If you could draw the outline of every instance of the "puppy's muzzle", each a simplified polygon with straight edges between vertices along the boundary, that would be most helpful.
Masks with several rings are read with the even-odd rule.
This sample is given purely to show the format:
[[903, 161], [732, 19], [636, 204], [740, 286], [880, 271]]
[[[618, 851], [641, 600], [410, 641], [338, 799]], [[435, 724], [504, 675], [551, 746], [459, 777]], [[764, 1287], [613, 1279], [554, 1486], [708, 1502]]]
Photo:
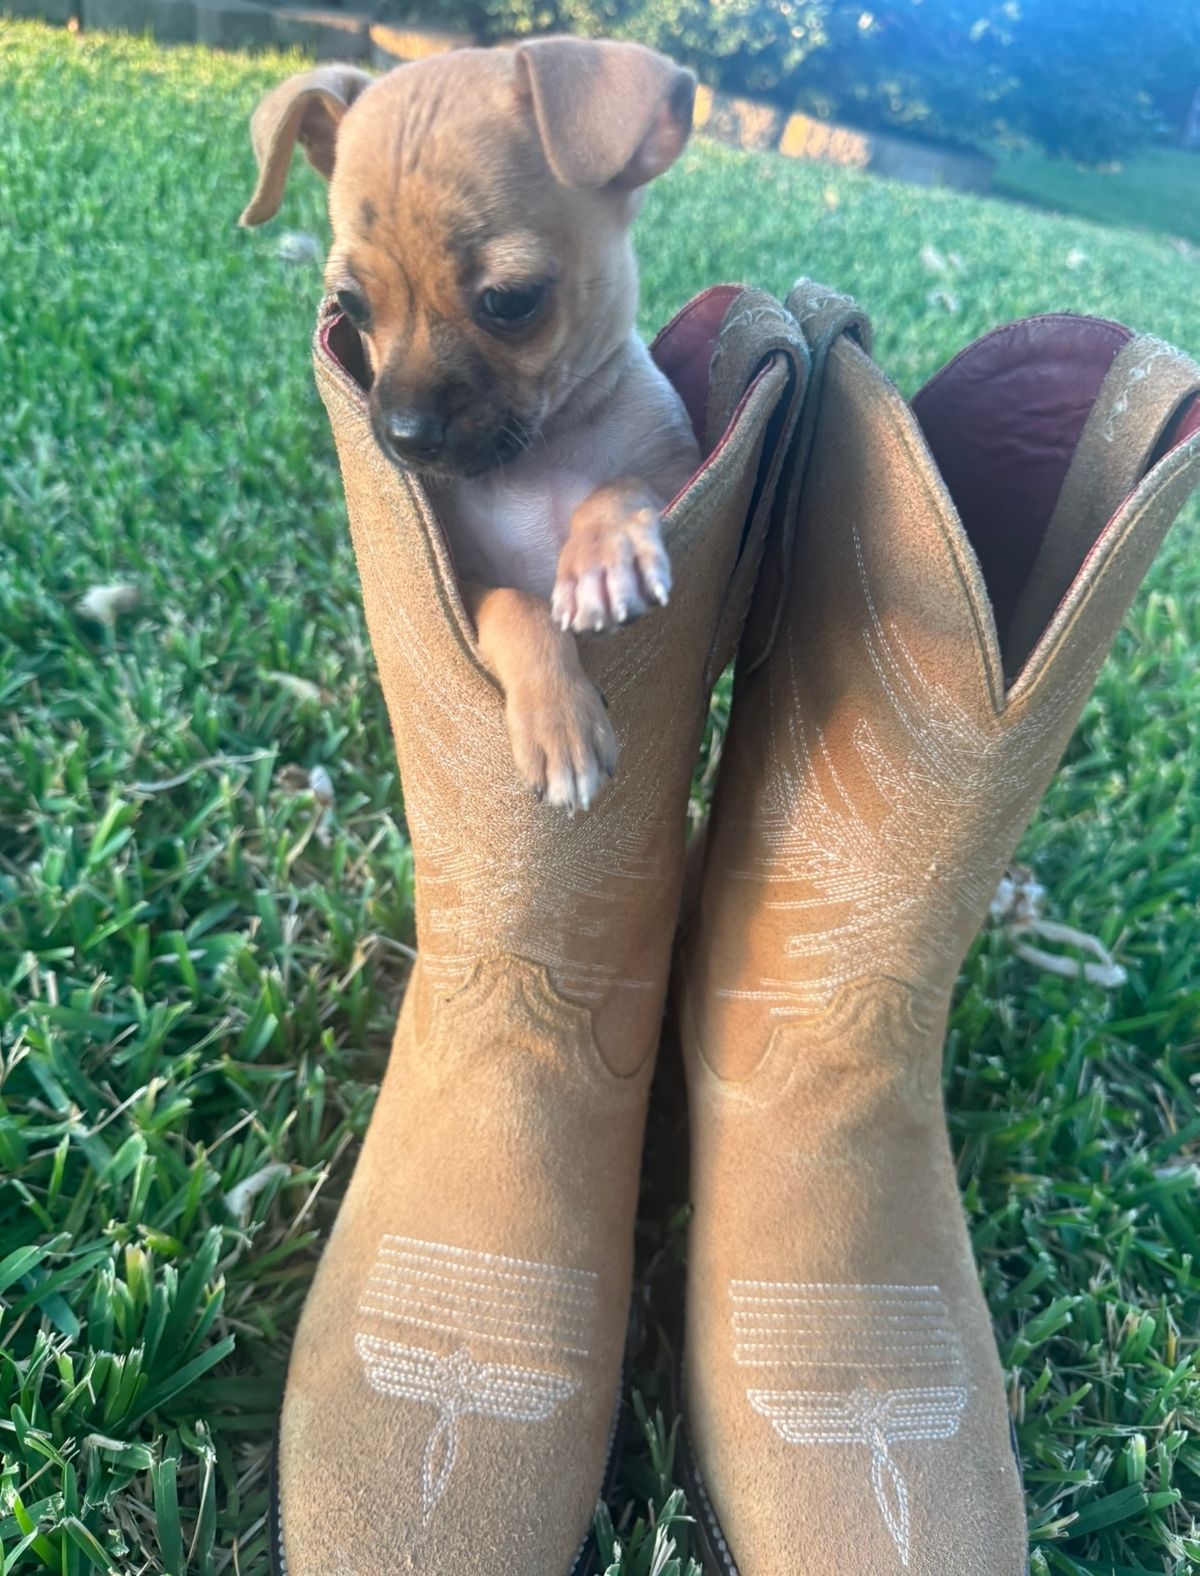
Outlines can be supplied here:
[[378, 427], [382, 442], [402, 465], [418, 468], [438, 459], [445, 448], [447, 432], [447, 421], [435, 411], [412, 409], [397, 409], [382, 415]]
[[460, 394], [448, 399], [434, 398], [425, 403], [414, 399], [392, 401], [378, 386], [369, 407], [375, 436], [383, 452], [403, 469], [430, 476], [471, 477], [507, 463], [527, 447], [537, 424], [502, 408], [493, 399], [464, 401]]

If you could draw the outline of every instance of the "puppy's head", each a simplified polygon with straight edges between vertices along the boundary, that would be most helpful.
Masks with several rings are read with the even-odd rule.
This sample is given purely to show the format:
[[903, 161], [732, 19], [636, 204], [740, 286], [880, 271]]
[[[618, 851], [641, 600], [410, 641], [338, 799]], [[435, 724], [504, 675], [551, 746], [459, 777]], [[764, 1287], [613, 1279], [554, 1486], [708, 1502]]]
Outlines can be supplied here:
[[380, 445], [402, 465], [440, 477], [478, 474], [514, 458], [577, 390], [583, 392], [630, 332], [636, 309], [636, 272], [627, 232], [645, 184], [675, 161], [690, 132], [695, 79], [662, 56], [635, 44], [551, 38], [513, 48], [463, 51], [400, 67], [378, 80], [347, 66], [320, 68], [279, 85], [259, 104], [251, 126], [260, 179], [241, 222], [258, 225], [277, 212], [296, 140], [328, 181], [333, 240], [325, 281], [364, 338], [372, 374], [370, 408]]

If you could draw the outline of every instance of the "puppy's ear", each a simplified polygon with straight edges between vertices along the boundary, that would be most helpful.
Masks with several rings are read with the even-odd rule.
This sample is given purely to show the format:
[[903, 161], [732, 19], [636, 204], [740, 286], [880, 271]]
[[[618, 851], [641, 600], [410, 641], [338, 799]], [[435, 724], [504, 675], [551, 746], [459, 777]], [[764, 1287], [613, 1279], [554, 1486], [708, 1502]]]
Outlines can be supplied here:
[[676, 161], [691, 131], [696, 77], [664, 56], [638, 44], [556, 37], [526, 43], [516, 50], [517, 94], [531, 103], [547, 160], [557, 180], [573, 188], [612, 186], [628, 190], [654, 179]]
[[330, 65], [297, 75], [278, 85], [259, 102], [251, 121], [251, 139], [259, 170], [256, 190], [238, 222], [245, 227], [261, 224], [275, 215], [281, 203], [295, 143], [298, 139], [310, 164], [327, 180], [332, 173], [338, 125], [351, 104], [376, 79], [349, 65]]

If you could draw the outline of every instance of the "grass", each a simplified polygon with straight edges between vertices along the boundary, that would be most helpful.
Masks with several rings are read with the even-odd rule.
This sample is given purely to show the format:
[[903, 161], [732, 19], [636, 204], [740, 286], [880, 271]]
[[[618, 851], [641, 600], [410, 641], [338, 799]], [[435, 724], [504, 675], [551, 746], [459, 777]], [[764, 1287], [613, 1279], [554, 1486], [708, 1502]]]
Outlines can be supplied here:
[[997, 168], [993, 186], [997, 194], [1108, 225], [1140, 228], [1160, 232], [1195, 246], [1200, 245], [1200, 153], [1175, 148], [1151, 147], [1104, 169], [1089, 168], [1029, 151], [1003, 159]]
[[[391, 745], [363, 626], [331, 441], [310, 377], [307, 345], [320, 268], [281, 262], [276, 230], [234, 229], [252, 177], [245, 122], [259, 91], [295, 65], [9, 24], [0, 32], [0, 738], [0, 1572], [265, 1573], [265, 1459], [291, 1331], [370, 1109], [412, 942], [411, 866]], [[1138, 602], [1024, 848], [1061, 918], [1104, 936], [1129, 971], [1112, 996], [1033, 973], [994, 931], [978, 940], [961, 977], [944, 1064], [959, 1171], [1019, 1424], [1037, 1576], [1181, 1576], [1200, 1562], [1200, 1314], [1197, 1073], [1200, 1066], [1200, 570], [1194, 508], [1172, 537]], [[647, 330], [705, 283], [739, 277], [782, 293], [801, 270], [853, 291], [876, 317], [879, 357], [908, 392], [967, 340], [1003, 319], [1064, 306], [1114, 316], [1200, 352], [1197, 266], [1163, 239], [699, 146], [650, 198], [638, 232]], [[635, 1379], [645, 1407], [612, 1506], [617, 1576], [684, 1571], [688, 1528], [673, 1490], [666, 1381], [652, 1340]], [[680, 1240], [665, 1212], [648, 1208], [641, 1235], [652, 1287], [665, 1282]], [[283, 226], [324, 236], [320, 188], [305, 170], [287, 199]], [[138, 602], [104, 622], [79, 610], [81, 597], [111, 582], [136, 587]]]

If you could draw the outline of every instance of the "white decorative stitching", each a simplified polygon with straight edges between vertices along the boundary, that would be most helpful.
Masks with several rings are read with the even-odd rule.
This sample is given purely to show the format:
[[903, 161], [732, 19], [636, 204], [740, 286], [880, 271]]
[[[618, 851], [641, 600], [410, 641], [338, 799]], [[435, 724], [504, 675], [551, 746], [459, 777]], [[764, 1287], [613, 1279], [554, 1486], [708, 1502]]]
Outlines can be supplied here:
[[[1028, 816], [1042, 791], [1041, 768], [1050, 737], [1090, 684], [1088, 668], [1055, 688], [1015, 723], [965, 706], [946, 685], [926, 677], [896, 625], [882, 621], [872, 593], [860, 533], [852, 531], [858, 577], [867, 615], [862, 637], [890, 711], [909, 741], [909, 751], [893, 759], [870, 722], [862, 718], [852, 732], [857, 765], [882, 803], [882, 814], [867, 817], [818, 724], [804, 725], [803, 685], [791, 653], [786, 675], [770, 669], [769, 751], [763, 789], [751, 817], [761, 847], [748, 866], [730, 875], [800, 892], [767, 899], [767, 909], [794, 916], [798, 928], [783, 937], [778, 972], [763, 976], [754, 988], [719, 988], [722, 998], [762, 1002], [775, 1017], [795, 1017], [826, 1009], [846, 985], [883, 974], [904, 979], [916, 990], [932, 990], [928, 958], [951, 955], [967, 915], [982, 921], [995, 890], [986, 846], [981, 843], [981, 806], [996, 806], [995, 829], [1006, 840], [1009, 826]], [[971, 859], [929, 860], [929, 825], [945, 828], [949, 837], [968, 828], [976, 845]], [[788, 963], [815, 965], [816, 973], [789, 971]]]
[[956, 1435], [968, 1396], [964, 1387], [945, 1387], [888, 1391], [882, 1394], [860, 1388], [846, 1394], [747, 1391], [753, 1409], [768, 1419], [781, 1438], [793, 1445], [864, 1446], [871, 1450], [870, 1479], [881, 1514], [905, 1567], [909, 1563], [911, 1548], [911, 1515], [907, 1486], [889, 1450], [897, 1442], [928, 1442], [947, 1439]]
[[863, 1293], [869, 1293], [871, 1302], [878, 1301], [878, 1294], [897, 1293], [906, 1304], [913, 1300], [931, 1301], [941, 1304], [943, 1300], [940, 1288], [935, 1285], [886, 1284], [802, 1283], [792, 1286], [787, 1283], [748, 1279], [731, 1281], [731, 1291], [741, 1300], [745, 1300], [744, 1290], [760, 1290], [769, 1294], [772, 1301], [780, 1301], [779, 1294], [794, 1290], [799, 1298], [808, 1302], [815, 1293], [833, 1294], [832, 1300], [859, 1306], [863, 1302]]
[[1101, 435], [1103, 441], [1110, 445], [1117, 439], [1122, 419], [1128, 412], [1131, 400], [1138, 385], [1146, 380], [1157, 362], [1163, 360], [1183, 362], [1183, 357], [1172, 347], [1160, 341], [1146, 341], [1140, 353], [1141, 359], [1126, 368], [1125, 381], [1120, 393], [1114, 398]]
[[542, 1283], [573, 1285], [591, 1291], [598, 1278], [594, 1272], [545, 1265], [530, 1261], [387, 1234], [383, 1237], [380, 1249], [380, 1258], [406, 1258], [468, 1265], [493, 1274], [516, 1275]]
[[757, 329], [760, 325], [765, 324], [780, 331], [783, 337], [793, 341], [798, 341], [796, 320], [777, 304], [756, 299], [752, 305], [744, 307], [724, 322], [710, 361], [710, 382], [714, 379], [726, 352], [735, 336], [744, 330]]
[[[513, 772], [506, 744], [503, 760], [481, 757], [479, 718], [471, 692], [457, 677], [445, 682], [446, 664], [434, 656], [408, 611], [386, 591], [392, 652], [406, 664], [423, 702], [411, 715], [411, 745], [402, 756], [406, 816], [420, 872], [418, 882], [418, 939], [422, 968], [436, 993], [464, 984], [482, 953], [514, 952], [551, 970], [557, 989], [581, 1005], [596, 1005], [614, 990], [642, 993], [659, 988], [656, 978], [624, 975], [615, 963], [601, 962], [607, 943], [619, 942], [654, 902], [646, 887], [666, 891], [675, 870], [680, 831], [666, 814], [630, 804], [621, 814], [584, 817], [564, 844], [552, 821], [507, 814], [506, 798], [523, 801], [528, 796]], [[491, 831], [463, 809], [483, 800], [497, 806]], [[556, 857], [548, 863], [545, 852], [553, 839]], [[530, 867], [539, 869], [539, 880], [529, 880]]]
[[440, 1352], [366, 1331], [356, 1333], [354, 1343], [370, 1388], [398, 1399], [434, 1406], [438, 1414], [423, 1451], [421, 1475], [423, 1512], [428, 1516], [441, 1500], [452, 1477], [459, 1446], [459, 1420], [472, 1415], [528, 1424], [546, 1421], [580, 1386], [572, 1373], [476, 1358], [471, 1344], [524, 1350], [560, 1366], [566, 1358], [587, 1359], [600, 1278], [594, 1273], [387, 1234], [383, 1239], [359, 1307], [360, 1315], [392, 1325], [454, 1337], [453, 1350]]
[[513, 1366], [477, 1363], [464, 1346], [446, 1356], [360, 1333], [354, 1339], [372, 1388], [390, 1396], [435, 1406], [439, 1414], [425, 1447], [422, 1463], [422, 1504], [426, 1516], [434, 1509], [448, 1486], [456, 1460], [459, 1439], [458, 1424], [461, 1417], [475, 1415], [529, 1424], [544, 1421], [580, 1387], [575, 1378]]
[[566, 1355], [587, 1359], [589, 1353], [586, 1347], [572, 1345], [561, 1345], [536, 1337], [502, 1333], [490, 1328], [467, 1330], [461, 1324], [431, 1319], [399, 1310], [380, 1307], [368, 1300], [360, 1304], [360, 1312], [398, 1321], [418, 1328], [456, 1336], [473, 1335], [478, 1339], [485, 1339], [552, 1355], [560, 1351]]
[[[908, 1488], [890, 1449], [897, 1443], [929, 1443], [955, 1436], [968, 1400], [961, 1349], [946, 1302], [936, 1286], [812, 1284], [734, 1280], [729, 1287], [734, 1360], [738, 1366], [806, 1371], [841, 1370], [856, 1378], [840, 1391], [750, 1387], [746, 1392], [750, 1404], [786, 1443], [799, 1446], [861, 1446], [870, 1450], [870, 1479], [880, 1514], [905, 1566], [909, 1563], [912, 1533]], [[898, 1385], [907, 1374], [937, 1369], [942, 1384]]]

